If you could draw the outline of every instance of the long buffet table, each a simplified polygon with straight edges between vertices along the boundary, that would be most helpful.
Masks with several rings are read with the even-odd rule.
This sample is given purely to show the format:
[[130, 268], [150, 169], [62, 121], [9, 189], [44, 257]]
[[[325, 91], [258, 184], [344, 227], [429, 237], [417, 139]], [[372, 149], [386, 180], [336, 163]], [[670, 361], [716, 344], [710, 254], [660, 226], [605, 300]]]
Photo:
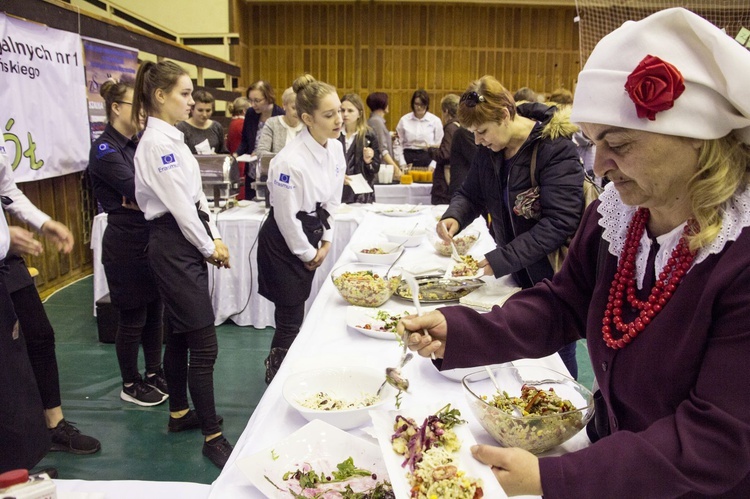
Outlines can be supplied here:
[[[401, 352], [397, 342], [371, 338], [348, 328], [346, 324], [347, 303], [341, 298], [330, 279], [325, 279], [298, 336], [276, 377], [264, 394], [240, 438], [227, 465], [212, 486], [209, 497], [217, 499], [265, 497], [259, 489], [255, 488], [236, 464], [251, 456], [266, 456], [271, 459], [273, 453], [268, 450], [308, 422], [285, 402], [282, 393], [283, 382], [293, 373], [315, 367], [346, 365], [369, 366], [380, 369], [396, 364]], [[472, 416], [463, 395], [461, 384], [442, 376], [427, 359], [417, 358], [404, 368], [403, 375], [410, 380], [410, 394], [404, 396], [401, 410], [405, 413], [425, 407], [439, 407], [447, 403], [459, 408], [470, 424], [471, 432], [479, 443], [495, 443]], [[367, 213], [352, 238], [352, 242], [371, 242], [387, 223], [409, 229], [414, 226], [415, 218], [387, 219], [382, 215]], [[415, 266], [430, 266], [434, 262], [448, 264], [448, 258], [438, 256], [426, 239], [420, 247], [407, 249], [399, 264], [408, 269]], [[589, 443], [583, 431], [554, 452], [566, 452], [578, 449]], [[568, 372], [556, 354], [543, 359], [518, 361], [545, 365], [562, 372]], [[479, 255], [494, 245], [485, 228], [473, 254]], [[435, 219], [431, 210], [425, 208], [419, 216], [420, 223], [425, 227], [434, 227]], [[348, 432], [353, 436], [376, 443], [366, 425]], [[354, 261], [353, 253], [344, 251], [335, 266]], [[386, 303], [400, 307], [408, 308], [410, 303], [394, 297]]]
[[192, 499], [204, 499], [209, 495], [210, 485], [186, 482], [165, 482], [126, 480], [104, 481], [66, 480], [54, 480], [58, 499], [160, 499], [169, 498]]
[[[224, 241], [229, 249], [232, 268], [218, 270], [209, 266], [210, 279], [209, 283], [217, 326], [229, 319], [241, 326], [251, 326], [262, 328], [275, 325], [273, 317], [273, 304], [257, 293], [257, 237], [261, 224], [267, 213], [262, 203], [250, 202], [246, 206], [233, 208], [213, 215]], [[431, 184], [420, 184], [402, 185], [375, 185], [378, 205], [342, 205], [336, 215], [335, 236], [329, 256], [317, 273], [313, 283], [311, 295], [306, 304], [306, 310], [309, 310], [322, 283], [345, 248], [365, 213], [376, 209], [383, 203], [396, 203], [410, 205], [429, 205]], [[94, 261], [94, 304], [109, 292], [101, 260], [101, 242], [107, 222], [106, 214], [99, 214], [94, 218], [91, 239]]]

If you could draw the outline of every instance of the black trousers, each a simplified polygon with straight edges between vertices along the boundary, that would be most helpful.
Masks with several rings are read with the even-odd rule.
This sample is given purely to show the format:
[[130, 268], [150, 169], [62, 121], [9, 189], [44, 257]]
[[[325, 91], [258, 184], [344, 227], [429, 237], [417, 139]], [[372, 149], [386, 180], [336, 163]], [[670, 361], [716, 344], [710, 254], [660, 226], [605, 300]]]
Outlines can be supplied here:
[[289, 349], [298, 334], [304, 319], [305, 307], [305, 303], [303, 302], [297, 305], [287, 306], [276, 303], [275, 306], [274, 316], [276, 325], [275, 332], [272, 341], [271, 348], [278, 348]]
[[39, 391], [45, 410], [61, 406], [58, 365], [56, 360], [54, 331], [50, 323], [38, 293], [33, 284], [11, 292], [11, 297], [15, 311], [24, 334], [28, 355], [36, 380]]
[[187, 395], [188, 389], [201, 424], [202, 434], [209, 435], [221, 432], [216, 414], [213, 383], [214, 364], [218, 354], [218, 344], [214, 325], [197, 330], [177, 333], [173, 331], [168, 319], [165, 325], [167, 338], [164, 359], [164, 370], [169, 392], [169, 409], [173, 412], [189, 409], [189, 404]]
[[146, 369], [147, 373], [155, 373], [161, 368], [162, 348], [163, 339], [162, 318], [163, 306], [161, 300], [157, 299], [145, 305], [135, 308], [124, 310], [119, 310], [119, 320], [116, 338], [116, 352], [123, 382], [131, 384], [139, 379], [138, 363], [138, 353], [140, 344], [142, 343]]
[[42, 404], [29, 360], [22, 330], [17, 321], [12, 300], [5, 286], [4, 278], [0, 274], [0, 473], [19, 468], [31, 469], [46, 455], [50, 447], [49, 433], [46, 426]]

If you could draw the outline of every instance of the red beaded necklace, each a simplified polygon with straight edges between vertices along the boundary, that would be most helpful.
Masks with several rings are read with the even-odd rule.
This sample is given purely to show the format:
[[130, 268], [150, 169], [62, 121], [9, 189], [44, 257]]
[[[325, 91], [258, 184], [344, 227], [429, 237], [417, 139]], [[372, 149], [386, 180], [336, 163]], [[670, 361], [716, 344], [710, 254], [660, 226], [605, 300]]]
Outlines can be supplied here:
[[[643, 233], [650, 216], [649, 209], [639, 208], [634, 215], [629, 225], [625, 244], [620, 257], [617, 271], [612, 282], [602, 324], [603, 339], [609, 348], [622, 349], [635, 339], [664, 307], [670, 299], [691, 265], [696, 252], [690, 250], [685, 236], [694, 232], [694, 223], [687, 223], [679, 241], [655, 283], [647, 300], [643, 301], [636, 298], [635, 269], [635, 260]], [[629, 323], [622, 322], [623, 296], [634, 310], [639, 310], [639, 316]], [[623, 335], [617, 340], [612, 335], [612, 326]]]

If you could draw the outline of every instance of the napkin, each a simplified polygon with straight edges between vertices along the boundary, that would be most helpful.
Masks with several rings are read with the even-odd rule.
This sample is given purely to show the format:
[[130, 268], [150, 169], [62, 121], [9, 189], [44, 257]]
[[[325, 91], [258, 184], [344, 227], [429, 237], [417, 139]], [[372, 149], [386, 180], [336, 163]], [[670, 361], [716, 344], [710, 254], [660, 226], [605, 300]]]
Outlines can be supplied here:
[[355, 194], [359, 194], [372, 193], [373, 189], [370, 186], [367, 181], [362, 174], [349, 175], [349, 185], [352, 189]]
[[210, 145], [208, 139], [204, 139], [203, 141], [194, 145], [197, 155], [204, 155], [213, 154], [214, 152], [213, 148]]
[[505, 277], [488, 282], [483, 286], [460, 298], [458, 303], [474, 308], [489, 311], [494, 305], [502, 306], [509, 297], [521, 290], [516, 284], [510, 275]]

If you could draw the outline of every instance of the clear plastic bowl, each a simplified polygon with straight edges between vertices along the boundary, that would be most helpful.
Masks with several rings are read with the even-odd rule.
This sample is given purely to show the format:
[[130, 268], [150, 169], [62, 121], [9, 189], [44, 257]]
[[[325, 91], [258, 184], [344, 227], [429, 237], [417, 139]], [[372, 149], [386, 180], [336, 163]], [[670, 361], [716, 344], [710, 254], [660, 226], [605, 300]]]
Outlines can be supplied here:
[[390, 270], [390, 274], [386, 276], [389, 266], [358, 263], [348, 263], [333, 270], [331, 276], [334, 284], [343, 298], [349, 303], [353, 305], [368, 307], [378, 307], [387, 301], [393, 294], [401, 282], [401, 268], [395, 267]]
[[[472, 228], [468, 228], [457, 234], [453, 239], [459, 255], [466, 255], [478, 240], [480, 235], [479, 231]], [[451, 256], [452, 251], [450, 244], [442, 240], [437, 234], [437, 232], [428, 232], [428, 239], [438, 253], [443, 256]]]
[[575, 410], [547, 415], [528, 415], [520, 417], [489, 404], [497, 390], [485, 370], [477, 371], [464, 377], [462, 381], [465, 396], [474, 415], [486, 431], [503, 447], [518, 447], [536, 454], [553, 448], [565, 442], [584, 428], [595, 412], [592, 392], [568, 376], [542, 366], [510, 366], [491, 368], [500, 389], [512, 397], [520, 397], [523, 384], [546, 390], [552, 388], [560, 398], [568, 400], [575, 406]]

